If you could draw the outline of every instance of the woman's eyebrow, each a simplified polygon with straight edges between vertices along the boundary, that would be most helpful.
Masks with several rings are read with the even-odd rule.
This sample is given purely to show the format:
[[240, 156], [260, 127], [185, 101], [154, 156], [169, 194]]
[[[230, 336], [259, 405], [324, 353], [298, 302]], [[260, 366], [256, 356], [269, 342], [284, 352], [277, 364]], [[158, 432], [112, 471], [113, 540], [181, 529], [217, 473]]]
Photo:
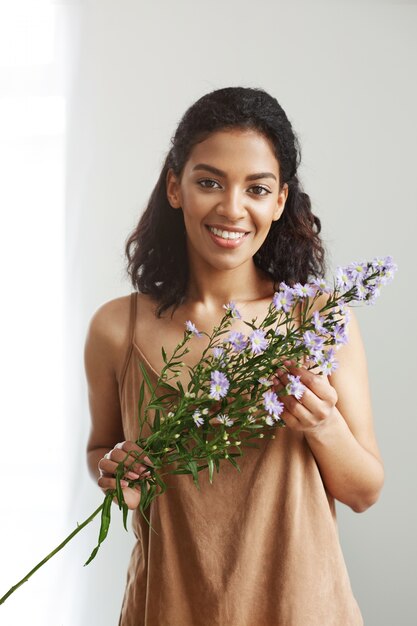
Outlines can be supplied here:
[[[212, 173], [222, 177], [226, 177], [226, 173], [213, 166], [203, 163], [199, 163], [192, 168], [192, 171], [199, 170], [206, 170]], [[277, 180], [276, 176], [270, 172], [261, 172], [253, 174], [247, 176], [245, 180], [250, 181], [259, 179], [264, 178], [272, 178], [275, 180]]]

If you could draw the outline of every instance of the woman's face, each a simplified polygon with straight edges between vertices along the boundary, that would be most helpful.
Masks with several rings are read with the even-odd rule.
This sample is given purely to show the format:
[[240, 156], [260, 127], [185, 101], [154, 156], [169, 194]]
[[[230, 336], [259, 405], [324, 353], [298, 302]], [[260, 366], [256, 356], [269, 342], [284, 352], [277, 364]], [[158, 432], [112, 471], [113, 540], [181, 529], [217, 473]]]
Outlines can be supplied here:
[[194, 145], [179, 181], [170, 169], [167, 175], [167, 196], [171, 206], [183, 211], [190, 264], [201, 260], [218, 269], [232, 269], [252, 260], [266, 238], [272, 222], [278, 219], [283, 211], [288, 192], [288, 185], [279, 191], [279, 166], [268, 140], [257, 131], [235, 129], [215, 132], [202, 142]]

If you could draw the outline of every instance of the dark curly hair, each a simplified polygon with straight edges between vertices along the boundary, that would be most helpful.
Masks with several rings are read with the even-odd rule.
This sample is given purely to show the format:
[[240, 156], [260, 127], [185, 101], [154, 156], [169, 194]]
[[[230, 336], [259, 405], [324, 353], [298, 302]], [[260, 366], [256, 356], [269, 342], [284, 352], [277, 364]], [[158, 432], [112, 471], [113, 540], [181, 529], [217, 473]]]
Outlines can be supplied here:
[[324, 276], [326, 270], [324, 246], [319, 236], [321, 225], [319, 218], [312, 213], [310, 197], [303, 191], [297, 176], [297, 170], [301, 160], [301, 151], [298, 139], [284, 111], [276, 99], [260, 88], [228, 87], [213, 91], [199, 98], [184, 114], [171, 141], [172, 145], [167, 155], [160, 175], [138, 224], [125, 242], [125, 253], [128, 259], [127, 272], [134, 287], [142, 293], [150, 294], [158, 301], [157, 316], [174, 304], [173, 312], [183, 301], [188, 283], [188, 265], [185, 226], [182, 212], [172, 208], [167, 199], [166, 178], [169, 167], [179, 179], [194, 145], [202, 141], [215, 131], [237, 128], [255, 130], [267, 138], [272, 146], [279, 165], [280, 185], [288, 184], [288, 194], [283, 213], [279, 220], [272, 222], [269, 232], [264, 242], [253, 258], [255, 264], [277, 282], [283, 281], [290, 285], [296, 282], [306, 283], [311, 277]]

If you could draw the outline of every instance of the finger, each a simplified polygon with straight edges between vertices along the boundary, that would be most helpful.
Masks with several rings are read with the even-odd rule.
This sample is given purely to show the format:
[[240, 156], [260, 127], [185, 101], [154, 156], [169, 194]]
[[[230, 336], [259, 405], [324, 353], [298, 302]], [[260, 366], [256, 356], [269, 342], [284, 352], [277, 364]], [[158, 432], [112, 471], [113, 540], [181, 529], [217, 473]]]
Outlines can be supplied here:
[[[300, 381], [313, 392], [316, 396], [322, 400], [331, 402], [335, 402], [335, 389], [331, 386], [327, 375], [314, 373], [308, 370], [304, 367], [294, 367], [292, 366], [288, 368], [290, 374], [300, 377]], [[279, 378], [286, 384], [288, 383], [287, 373], [284, 372], [280, 374]]]
[[[144, 467], [154, 467], [153, 464], [147, 455], [143, 457], [143, 449], [141, 448], [135, 443], [131, 441], [124, 441], [116, 445], [111, 454], [111, 458], [119, 461], [126, 459], [125, 463], [126, 467], [135, 463], [141, 465]], [[133, 467], [133, 471], [136, 471]]]
[[[116, 489], [116, 479], [109, 476], [100, 476], [97, 482], [99, 486], [103, 489]], [[121, 480], [120, 483], [122, 488], [128, 488], [128, 481], [124, 480]]]
[[150, 474], [149, 468], [145, 465], [140, 463], [136, 463], [134, 458], [129, 456], [126, 460], [126, 454], [120, 450], [113, 450], [108, 453], [99, 461], [98, 466], [99, 471], [109, 474], [115, 474], [120, 462], [123, 462], [124, 466], [127, 470], [125, 475], [129, 478], [136, 479], [145, 473], [148, 475]]
[[141, 448], [135, 443], [131, 441], [127, 440], [119, 443], [115, 446], [114, 450], [121, 450], [126, 453], [130, 453], [131, 457], [135, 459], [140, 458], [141, 463], [145, 462], [149, 467], [154, 467], [152, 462], [147, 455], [143, 457], [143, 449]]

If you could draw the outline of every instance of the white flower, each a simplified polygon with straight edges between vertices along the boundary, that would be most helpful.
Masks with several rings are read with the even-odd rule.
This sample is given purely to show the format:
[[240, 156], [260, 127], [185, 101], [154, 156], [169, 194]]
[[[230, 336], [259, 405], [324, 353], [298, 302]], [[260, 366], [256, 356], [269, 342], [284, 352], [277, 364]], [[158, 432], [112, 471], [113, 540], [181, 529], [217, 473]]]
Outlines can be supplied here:
[[233, 420], [229, 418], [226, 414], [219, 414], [216, 418], [218, 422], [222, 423], [227, 426], [231, 426], [234, 422]]

